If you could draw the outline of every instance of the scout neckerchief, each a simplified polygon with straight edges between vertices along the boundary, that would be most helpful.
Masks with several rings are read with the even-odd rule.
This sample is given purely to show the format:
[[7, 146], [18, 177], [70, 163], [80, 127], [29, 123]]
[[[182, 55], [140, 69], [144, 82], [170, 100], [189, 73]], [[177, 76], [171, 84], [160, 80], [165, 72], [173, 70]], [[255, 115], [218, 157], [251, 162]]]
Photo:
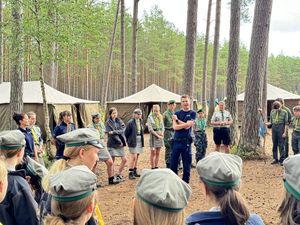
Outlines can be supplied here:
[[158, 117], [158, 115], [153, 114], [154, 116], [155, 124], [157, 129], [160, 129], [160, 121]]
[[141, 130], [140, 119], [136, 119], [137, 133], [137, 134], [141, 134]]
[[31, 131], [34, 141], [35, 144], [39, 144], [38, 137], [35, 130], [33, 126], [31, 127]]
[[71, 132], [71, 124], [69, 122], [67, 125], [67, 133]]
[[202, 129], [200, 130], [205, 130], [205, 119], [203, 118], [197, 118], [195, 122], [196, 123], [196, 127], [200, 127]]
[[93, 125], [95, 129], [97, 129], [100, 135], [100, 139], [101, 138], [104, 136], [104, 132], [100, 125], [100, 123], [97, 123], [97, 124], [93, 122]]
[[279, 110], [277, 110], [275, 118], [275, 121], [273, 122], [278, 123], [279, 121]]
[[97, 218], [98, 224], [99, 225], [105, 225], [104, 222], [102, 214], [100, 210], [100, 207], [98, 202], [96, 202], [95, 207], [95, 213]]

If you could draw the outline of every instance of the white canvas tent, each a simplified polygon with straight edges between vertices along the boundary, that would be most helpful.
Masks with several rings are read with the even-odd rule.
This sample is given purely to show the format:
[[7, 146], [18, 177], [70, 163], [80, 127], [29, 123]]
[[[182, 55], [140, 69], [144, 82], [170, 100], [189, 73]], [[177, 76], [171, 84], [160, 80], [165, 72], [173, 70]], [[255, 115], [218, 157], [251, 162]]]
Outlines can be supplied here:
[[[272, 103], [278, 98], [283, 98], [285, 102], [285, 104], [291, 111], [294, 106], [299, 104], [300, 102], [300, 96], [289, 92], [283, 89], [277, 87], [270, 84], [268, 84], [267, 87], [267, 114], [269, 115], [270, 112], [272, 107]], [[244, 105], [244, 101], [245, 93], [241, 93], [241, 94], [237, 96], [238, 106], [238, 110], [239, 118], [241, 121]]]
[[[47, 101], [49, 109], [50, 123], [50, 128], [53, 129], [57, 122], [60, 111], [68, 110], [72, 113], [73, 121], [77, 127], [84, 127], [91, 122], [91, 113], [99, 111], [99, 102], [86, 100], [77, 98], [74, 97], [61, 92], [45, 84], [45, 88]], [[44, 120], [43, 107], [43, 102], [41, 89], [39, 81], [32, 81], [28, 82], [24, 82], [23, 90], [23, 94], [24, 112], [33, 111], [37, 114], [37, 124], [43, 129]], [[4, 130], [9, 128], [10, 108], [9, 110], [10, 98], [10, 82], [5, 82], [0, 84], [0, 131]]]
[[163, 113], [167, 106], [167, 102], [170, 100], [175, 100], [177, 104], [180, 103], [180, 95], [173, 93], [162, 88], [154, 84], [152, 84], [146, 88], [134, 94], [127, 97], [116, 100], [111, 102], [107, 102], [107, 109], [112, 107], [116, 107], [118, 111], [119, 116], [125, 123], [130, 119], [135, 108], [142, 108], [143, 116], [144, 122], [150, 112], [153, 105], [155, 104], [159, 104], [161, 108], [161, 113]]

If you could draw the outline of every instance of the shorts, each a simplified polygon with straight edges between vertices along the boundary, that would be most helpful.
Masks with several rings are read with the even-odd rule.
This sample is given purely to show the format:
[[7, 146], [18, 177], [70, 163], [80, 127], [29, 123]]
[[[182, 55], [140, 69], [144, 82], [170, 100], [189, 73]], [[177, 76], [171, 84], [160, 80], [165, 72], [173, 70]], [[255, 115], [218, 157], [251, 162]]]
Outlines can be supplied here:
[[113, 157], [124, 157], [125, 155], [124, 147], [116, 148], [108, 147], [108, 150], [112, 158]]
[[230, 137], [230, 129], [226, 127], [222, 127], [220, 128], [214, 128], [213, 131], [213, 138], [216, 145], [221, 145], [223, 143], [225, 145], [230, 145], [231, 142]]
[[132, 154], [139, 154], [143, 153], [143, 149], [142, 144], [141, 136], [137, 136], [136, 140], [137, 142], [136, 147], [129, 147], [129, 152]]
[[100, 149], [99, 153], [98, 151], [98, 156], [99, 160], [105, 162], [110, 159], [111, 159], [111, 155], [110, 154], [106, 148], [102, 149]]

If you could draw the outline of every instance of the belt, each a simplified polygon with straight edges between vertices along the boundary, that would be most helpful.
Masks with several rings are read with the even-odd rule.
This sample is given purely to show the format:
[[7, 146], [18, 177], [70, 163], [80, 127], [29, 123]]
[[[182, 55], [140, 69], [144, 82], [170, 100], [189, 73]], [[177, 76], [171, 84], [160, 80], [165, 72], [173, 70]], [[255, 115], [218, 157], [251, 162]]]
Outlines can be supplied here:
[[161, 131], [163, 129], [153, 129], [153, 131]]
[[165, 130], [174, 131], [174, 129], [172, 128], [165, 128]]

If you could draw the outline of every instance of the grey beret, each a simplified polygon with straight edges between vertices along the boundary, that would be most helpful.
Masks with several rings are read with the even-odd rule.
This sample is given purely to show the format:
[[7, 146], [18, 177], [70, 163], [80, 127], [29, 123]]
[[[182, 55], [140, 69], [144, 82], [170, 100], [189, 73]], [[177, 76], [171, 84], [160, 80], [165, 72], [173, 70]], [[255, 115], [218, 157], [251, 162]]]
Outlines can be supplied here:
[[137, 114], [141, 115], [142, 113], [141, 109], [138, 108], [134, 110], [134, 113]]
[[146, 203], [160, 209], [167, 211], [180, 211], [186, 207], [189, 199], [192, 192], [190, 186], [181, 179], [173, 172], [169, 169], [156, 169], [154, 170], [143, 170], [142, 175], [136, 187], [136, 193], [139, 198]]
[[81, 128], [62, 135], [55, 137], [66, 144], [66, 147], [74, 147], [88, 145], [92, 145], [96, 147], [101, 149], [105, 147], [100, 142], [99, 134], [98, 130], [97, 130], [93, 128]]
[[93, 119], [98, 118], [100, 118], [100, 114], [96, 112], [97, 113], [92, 113], [92, 117]]
[[21, 131], [17, 130], [12, 130], [8, 131], [4, 131], [0, 133], [0, 150], [17, 150], [25, 146], [26, 143], [24, 134]]
[[300, 174], [300, 156], [298, 153], [297, 155], [291, 156], [289, 157], [283, 161], [284, 173], [283, 178], [284, 176], [284, 185], [287, 191], [292, 195], [298, 200], [300, 201], [300, 182], [299, 178]]
[[77, 201], [86, 197], [92, 194], [97, 188], [96, 184], [97, 178], [95, 174], [87, 167], [83, 165], [75, 166], [61, 172], [49, 178], [49, 183], [50, 191], [54, 200], [61, 202], [66, 202]]
[[47, 176], [48, 170], [44, 166], [37, 162], [35, 160], [28, 156], [26, 156], [27, 165], [26, 170], [29, 176], [34, 177], [38, 180], [42, 180], [42, 179], [46, 174]]
[[213, 152], [201, 160], [197, 164], [197, 171], [200, 176], [201, 180], [205, 183], [212, 186], [221, 186], [229, 188], [235, 186], [239, 184], [242, 173], [242, 160], [239, 156], [235, 155], [222, 153], [218, 152]]

